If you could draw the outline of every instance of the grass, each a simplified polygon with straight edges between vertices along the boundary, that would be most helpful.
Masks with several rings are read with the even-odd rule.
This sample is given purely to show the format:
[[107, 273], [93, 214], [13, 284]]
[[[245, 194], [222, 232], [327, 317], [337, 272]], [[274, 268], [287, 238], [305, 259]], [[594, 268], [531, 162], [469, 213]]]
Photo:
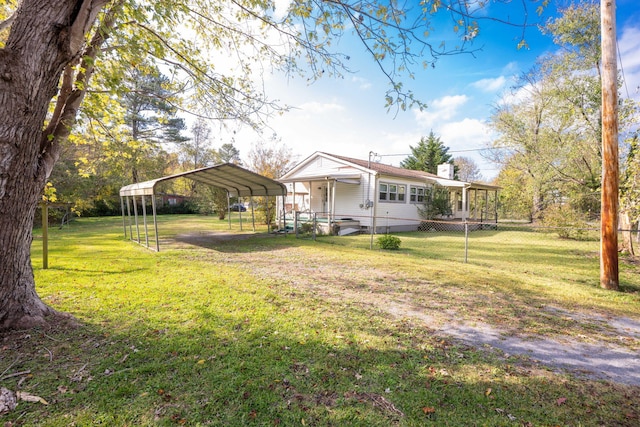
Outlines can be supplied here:
[[[123, 239], [121, 221], [116, 218], [85, 218], [50, 234], [49, 270], [42, 270], [40, 242], [34, 241], [33, 258], [38, 294], [55, 309], [73, 314], [82, 325], [72, 330], [61, 324], [50, 329], [7, 333], [0, 343], [0, 376], [2, 386], [44, 398], [48, 404], [21, 402], [15, 410], [0, 417], [4, 425], [231, 426], [422, 426], [427, 425], [558, 426], [638, 425], [640, 388], [558, 374], [525, 358], [473, 348], [445, 338], [411, 314], [409, 308], [427, 313], [434, 322], [486, 322], [513, 334], [581, 337], [589, 342], [620, 342], [600, 319], [617, 315], [638, 320], [640, 309], [640, 277], [637, 265], [622, 263], [623, 293], [606, 292], [598, 287], [598, 259], [592, 255], [593, 242], [578, 242], [571, 246], [548, 235], [483, 232], [471, 236], [468, 264], [463, 263], [459, 237], [443, 234], [404, 233], [399, 251], [369, 250], [369, 236], [321, 237], [316, 242], [280, 236], [225, 240], [213, 239], [211, 231], [239, 234], [236, 215], [230, 232], [226, 221], [196, 216], [165, 216], [160, 219], [161, 252], [155, 253]], [[391, 304], [408, 310], [395, 315], [388, 313]], [[637, 351], [637, 338], [621, 343]]]

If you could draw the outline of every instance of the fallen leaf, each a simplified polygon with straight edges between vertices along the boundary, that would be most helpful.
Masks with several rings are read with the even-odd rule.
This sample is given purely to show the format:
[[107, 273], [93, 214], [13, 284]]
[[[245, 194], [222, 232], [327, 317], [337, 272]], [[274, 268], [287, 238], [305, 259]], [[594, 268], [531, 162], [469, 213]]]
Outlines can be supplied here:
[[48, 402], [42, 398], [38, 396], [32, 395], [25, 392], [18, 391], [16, 394], [17, 399], [29, 402], [37, 402], [41, 403], [48, 406]]
[[485, 396], [489, 396], [492, 392], [492, 388], [487, 388], [485, 392]]
[[426, 406], [422, 408], [422, 410], [424, 413], [425, 414], [430, 414], [435, 413], [435, 408], [431, 407], [426, 407]]
[[558, 399], [557, 399], [556, 403], [558, 404], [556, 405], [561, 405], [565, 403], [566, 403], [567, 399], [568, 398], [562, 397]]
[[201, 360], [198, 360], [197, 364], [204, 364], [205, 362], [205, 360], [203, 359], [199, 359]]

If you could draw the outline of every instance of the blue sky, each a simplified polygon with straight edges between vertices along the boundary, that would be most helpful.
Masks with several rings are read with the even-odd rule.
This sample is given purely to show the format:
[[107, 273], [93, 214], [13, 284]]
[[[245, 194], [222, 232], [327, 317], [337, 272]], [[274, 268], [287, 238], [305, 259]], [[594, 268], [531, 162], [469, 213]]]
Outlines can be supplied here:
[[[416, 76], [414, 80], [404, 79], [405, 84], [429, 107], [423, 111], [388, 112], [384, 105], [384, 95], [388, 86], [384, 76], [368, 57], [356, 40], [341, 40], [340, 50], [351, 56], [350, 67], [357, 72], [338, 78], [323, 78], [310, 85], [305, 78], [290, 78], [280, 75], [270, 75], [264, 83], [269, 96], [293, 107], [293, 110], [269, 121], [269, 127], [262, 136], [248, 129], [231, 129], [234, 133], [221, 132], [214, 145], [230, 142], [230, 137], [244, 160], [253, 144], [268, 140], [274, 132], [299, 161], [318, 150], [367, 160], [370, 151], [379, 154], [382, 162], [396, 165], [411, 153], [410, 146], [415, 146], [422, 136], [427, 136], [431, 130], [449, 147], [452, 155], [472, 158], [479, 166], [484, 177], [491, 180], [497, 173], [496, 166], [484, 160], [478, 152], [492, 140], [486, 123], [494, 107], [513, 84], [515, 76], [530, 69], [538, 56], [553, 49], [551, 39], [542, 36], [534, 27], [526, 32], [529, 49], [516, 49], [521, 29], [482, 21], [480, 33], [471, 48], [483, 48], [472, 56], [465, 54], [440, 58], [435, 68], [424, 70], [415, 68]], [[619, 50], [630, 96], [640, 100], [640, 7], [635, 0], [617, 0], [617, 22]], [[437, 45], [441, 39], [434, 35], [433, 40]], [[531, 9], [532, 19], [538, 19]]]

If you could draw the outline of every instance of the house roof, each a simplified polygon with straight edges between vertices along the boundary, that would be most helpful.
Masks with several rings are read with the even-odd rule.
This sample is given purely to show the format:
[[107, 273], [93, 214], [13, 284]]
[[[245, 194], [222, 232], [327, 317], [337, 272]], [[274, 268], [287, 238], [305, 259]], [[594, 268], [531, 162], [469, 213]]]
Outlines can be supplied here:
[[382, 174], [391, 175], [401, 177], [424, 179], [424, 178], [435, 179], [441, 178], [436, 175], [423, 171], [413, 170], [397, 167], [390, 165], [379, 163], [337, 155], [325, 153], [325, 154], [338, 159], [359, 165], [360, 166]]
[[183, 177], [205, 184], [227, 190], [230, 195], [239, 197], [256, 196], [278, 196], [286, 194], [286, 187], [282, 184], [276, 181], [253, 172], [231, 163], [226, 163], [219, 165], [197, 169], [159, 178], [144, 182], [136, 183], [125, 186], [120, 189], [120, 196], [130, 196], [153, 195], [157, 184], [161, 182]]
[[[295, 181], [295, 171], [313, 158], [320, 156], [331, 158], [350, 164], [364, 171], [370, 171], [380, 175], [385, 175], [404, 178], [430, 181], [446, 187], [463, 187], [486, 190], [496, 190], [500, 187], [482, 183], [477, 183], [454, 180], [447, 179], [428, 172], [416, 170], [412, 170], [394, 166], [355, 158], [322, 152], [316, 152], [291, 170], [280, 179], [281, 182], [291, 182]], [[334, 179], [339, 179], [342, 175], [329, 176], [321, 175], [316, 177], [310, 176], [305, 176], [305, 179], [325, 179], [329, 178]]]

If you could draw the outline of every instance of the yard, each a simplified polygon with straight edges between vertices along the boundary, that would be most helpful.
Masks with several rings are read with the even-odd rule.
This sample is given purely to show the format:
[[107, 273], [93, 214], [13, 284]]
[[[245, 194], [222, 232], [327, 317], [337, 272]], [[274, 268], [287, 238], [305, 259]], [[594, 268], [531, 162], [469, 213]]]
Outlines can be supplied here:
[[[621, 261], [622, 293], [600, 290], [597, 245], [592, 242], [569, 242], [541, 233], [483, 231], [472, 234], [468, 263], [463, 263], [464, 243], [459, 237], [444, 233], [403, 233], [400, 251], [370, 250], [370, 236], [319, 237], [317, 241], [240, 232], [236, 222], [230, 232], [227, 222], [203, 216], [160, 216], [161, 253], [154, 253], [123, 239], [120, 218], [82, 219], [63, 229], [50, 232], [49, 270], [41, 269], [41, 242], [34, 239], [33, 256], [38, 293], [48, 304], [75, 317], [78, 327], [61, 324], [51, 329], [12, 333], [1, 338], [0, 379], [3, 387], [43, 399], [30, 402], [21, 401], [15, 410], [0, 417], [0, 422], [13, 426], [123, 425], [406, 426], [442, 425], [537, 426], [637, 426], [640, 422], [640, 386], [638, 352], [640, 348], [640, 266], [627, 260]], [[538, 355], [537, 348], [564, 355], [566, 366]], [[604, 369], [605, 355], [628, 360], [626, 365]], [[604, 352], [599, 364], [580, 359], [596, 349]]]

